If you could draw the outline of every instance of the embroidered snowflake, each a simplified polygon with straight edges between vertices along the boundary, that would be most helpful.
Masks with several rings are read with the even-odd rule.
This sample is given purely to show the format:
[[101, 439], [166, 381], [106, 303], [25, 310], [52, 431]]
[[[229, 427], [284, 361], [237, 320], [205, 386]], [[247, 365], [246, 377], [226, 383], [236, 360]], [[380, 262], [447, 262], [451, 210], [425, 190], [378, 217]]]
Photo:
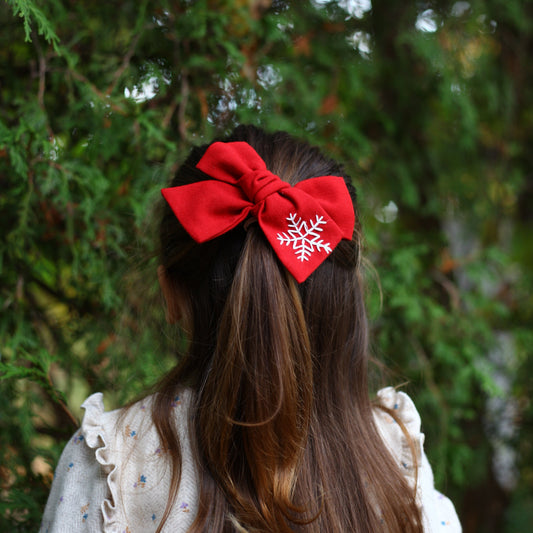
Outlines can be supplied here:
[[327, 224], [323, 216], [316, 215], [316, 220], [302, 221], [302, 217], [298, 217], [296, 213], [292, 213], [287, 217], [288, 225], [288, 234], [285, 232], [276, 234], [281, 245], [291, 245], [300, 262], [308, 261], [312, 253], [324, 251], [328, 254], [332, 251], [329, 243], [324, 243], [319, 234], [324, 230], [323, 226]]

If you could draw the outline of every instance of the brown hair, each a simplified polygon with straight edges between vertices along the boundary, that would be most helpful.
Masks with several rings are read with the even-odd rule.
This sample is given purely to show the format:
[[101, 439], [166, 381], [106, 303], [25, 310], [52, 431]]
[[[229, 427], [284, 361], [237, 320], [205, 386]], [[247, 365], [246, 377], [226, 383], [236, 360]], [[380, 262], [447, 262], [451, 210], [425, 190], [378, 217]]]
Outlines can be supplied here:
[[[168, 504], [159, 532], [174, 503], [180, 479], [181, 463], [179, 440], [172, 422], [172, 400], [180, 387], [188, 386], [195, 392], [190, 414], [190, 436], [200, 475], [199, 510], [190, 531], [317, 532], [422, 532], [421, 519], [414, 493], [387, 450], [375, 426], [367, 381], [367, 326], [359, 264], [361, 232], [357, 221], [353, 240], [343, 240], [323, 264], [302, 284], [298, 284], [279, 262], [257, 224], [250, 225], [246, 232], [242, 225], [215, 240], [198, 245], [186, 233], [166, 204], [160, 228], [161, 260], [169, 282], [179, 293], [190, 331], [189, 345], [179, 364], [159, 386], [152, 414], [164, 447], [172, 452], [173, 476]], [[267, 134], [256, 127], [240, 126], [224, 141], [247, 141], [265, 161], [268, 169], [290, 183], [322, 175], [344, 176], [355, 206], [355, 192], [342, 168], [318, 150], [282, 132]], [[210, 179], [195, 167], [208, 146], [194, 149], [180, 168], [170, 186]]]

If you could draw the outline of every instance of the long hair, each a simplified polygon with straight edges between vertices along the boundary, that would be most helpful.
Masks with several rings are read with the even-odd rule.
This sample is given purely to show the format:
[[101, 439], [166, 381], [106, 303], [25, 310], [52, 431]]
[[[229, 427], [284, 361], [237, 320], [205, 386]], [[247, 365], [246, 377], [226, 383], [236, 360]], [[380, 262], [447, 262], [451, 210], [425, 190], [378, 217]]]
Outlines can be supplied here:
[[[190, 439], [200, 478], [198, 513], [190, 531], [194, 532], [365, 532], [388, 531], [400, 533], [422, 531], [420, 512], [414, 494], [386, 448], [375, 426], [367, 381], [367, 323], [359, 268], [361, 232], [357, 221], [352, 241], [342, 240], [321, 266], [303, 283], [298, 285], [278, 260], [257, 224], [241, 226], [205, 244], [196, 244], [183, 229], [169, 207], [165, 205], [160, 228], [161, 261], [171, 287], [176, 290], [190, 334], [189, 344], [178, 365], [160, 384], [151, 413], [164, 447], [172, 453], [173, 476], [167, 508], [160, 529], [171, 510], [179, 486], [181, 467], [180, 442], [172, 420], [172, 400], [180, 387], [189, 387], [193, 390], [190, 418]], [[253, 147], [272, 172], [291, 184], [314, 177], [328, 175], [344, 176], [355, 206], [355, 190], [341, 167], [314, 148], [282, 132], [268, 134], [252, 126], [239, 126], [224, 141], [245, 141]], [[208, 146], [194, 148], [170, 184], [174, 186], [210, 179], [195, 167]]]

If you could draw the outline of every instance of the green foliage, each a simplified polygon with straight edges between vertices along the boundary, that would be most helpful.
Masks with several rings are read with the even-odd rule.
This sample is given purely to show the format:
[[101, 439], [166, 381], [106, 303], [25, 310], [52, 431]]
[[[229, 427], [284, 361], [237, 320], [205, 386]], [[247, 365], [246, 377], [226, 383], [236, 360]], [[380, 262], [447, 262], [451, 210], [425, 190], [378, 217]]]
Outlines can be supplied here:
[[[524, 531], [530, 520], [533, 453], [531, 395], [533, 294], [531, 234], [533, 100], [530, 50], [533, 28], [532, 6], [518, 1], [489, 0], [417, 3], [375, 0], [370, 4], [329, 0], [294, 2], [275, 0], [114, 2], [11, 0], [0, 5], [0, 164], [2, 239], [0, 243], [0, 439], [0, 531], [36, 530], [60, 450], [79, 422], [79, 405], [90, 392], [104, 391], [108, 409], [122, 404], [145, 390], [173, 364], [171, 333], [164, 330], [155, 272], [155, 230], [159, 193], [191, 146], [204, 142], [242, 122], [285, 130], [313, 142], [345, 163], [359, 191], [368, 256], [379, 275], [379, 285], [370, 275], [368, 301], [372, 317], [372, 350], [392, 368], [392, 383], [405, 382], [421, 413], [428, 452], [440, 487], [453, 496], [468, 532]], [[494, 464], [502, 444], [515, 452], [516, 479], [508, 484]], [[495, 412], [495, 398], [505, 407]]]
[[12, 7], [14, 15], [23, 19], [23, 23], [26, 42], [31, 42], [32, 26], [34, 22], [37, 26], [38, 34], [43, 36], [47, 42], [52, 43], [56, 51], [59, 40], [52, 25], [46, 17], [42, 10], [32, 0], [7, 0]]

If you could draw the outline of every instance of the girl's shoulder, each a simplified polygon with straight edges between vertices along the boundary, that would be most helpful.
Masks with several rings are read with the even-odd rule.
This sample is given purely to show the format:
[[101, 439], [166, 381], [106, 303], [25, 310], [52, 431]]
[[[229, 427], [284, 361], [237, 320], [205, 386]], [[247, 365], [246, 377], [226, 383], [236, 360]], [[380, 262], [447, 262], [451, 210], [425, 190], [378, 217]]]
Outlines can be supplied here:
[[413, 401], [406, 393], [399, 391], [392, 387], [387, 387], [378, 391], [374, 411], [374, 420], [381, 436], [390, 452], [398, 461], [407, 476], [415, 475], [412, 448], [414, 446], [416, 460], [420, 462], [424, 441], [424, 435], [421, 431], [421, 419]]
[[[81, 430], [85, 434], [88, 445], [95, 450], [95, 457], [107, 472], [110, 497], [106, 514], [127, 531], [150, 531], [159, 521], [164, 512], [170, 488], [172, 470], [169, 451], [161, 441], [152, 417], [152, 409], [155, 396], [149, 396], [125, 408], [108, 412], [104, 411], [102, 394], [97, 394], [88, 398], [83, 405], [86, 411]], [[189, 437], [189, 410], [192, 394], [190, 390], [184, 389], [172, 398], [173, 419], [179, 435], [181, 456], [181, 480], [178, 493], [178, 512], [173, 512], [168, 522], [176, 531], [186, 531], [195, 515], [197, 496], [197, 474], [192, 455]]]
[[[128, 406], [109, 411], [105, 411], [103, 393], [95, 393], [87, 398], [81, 406], [85, 411], [80, 431], [85, 435], [88, 445], [92, 448], [97, 448], [101, 440], [113, 443], [113, 449], [129, 449], [134, 444], [142, 443], [141, 449], [149, 448], [152, 440], [157, 433], [152, 417], [152, 409], [155, 396], [151, 395], [139, 400]], [[184, 389], [172, 398], [172, 407], [175, 415], [174, 419], [180, 436], [186, 433], [188, 422], [188, 409], [192, 394], [190, 390]]]
[[[71, 529], [78, 531], [113, 531], [146, 532], [155, 531], [164, 512], [170, 487], [172, 471], [169, 451], [161, 442], [152, 417], [153, 396], [149, 396], [125, 408], [105, 412], [103, 396], [100, 392], [88, 397], [82, 405], [86, 411], [80, 428], [66, 446], [56, 470], [54, 481], [42, 524], [42, 531], [59, 532]], [[191, 391], [185, 390], [172, 399], [172, 408], [175, 414], [174, 418], [180, 439], [181, 457], [181, 480], [178, 492], [178, 505], [167, 522], [172, 531], [185, 532], [193, 521], [196, 509], [198, 483], [188, 435], [188, 406], [191, 399]], [[81, 511], [79, 503], [83, 500]]]
[[374, 409], [374, 419], [379, 432], [390, 453], [396, 461], [411, 487], [416, 489], [417, 502], [421, 506], [424, 524], [424, 532], [450, 532], [457, 533], [461, 532], [461, 526], [455, 508], [449, 499], [435, 489], [434, 479], [432, 470], [424, 450], [425, 436], [421, 429], [421, 418], [412, 400], [406, 393], [399, 391], [392, 387], [387, 387], [377, 392], [377, 402]]

